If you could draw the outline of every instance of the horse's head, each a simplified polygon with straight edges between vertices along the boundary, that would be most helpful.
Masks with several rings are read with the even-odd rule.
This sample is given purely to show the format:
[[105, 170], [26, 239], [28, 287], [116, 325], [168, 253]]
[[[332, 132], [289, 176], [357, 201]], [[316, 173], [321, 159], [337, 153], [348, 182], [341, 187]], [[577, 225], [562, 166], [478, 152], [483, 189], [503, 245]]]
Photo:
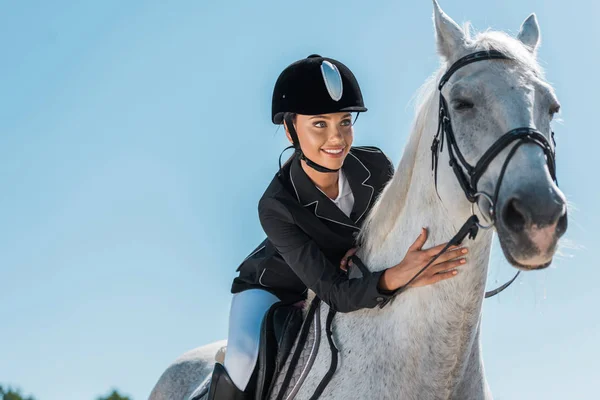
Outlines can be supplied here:
[[[567, 225], [566, 199], [553, 180], [547, 149], [554, 150], [550, 123], [559, 108], [559, 103], [553, 89], [544, 79], [542, 70], [535, 58], [540, 36], [536, 18], [533, 14], [524, 22], [516, 39], [499, 32], [485, 32], [473, 38], [442, 11], [434, 0], [434, 14], [438, 51], [449, 67], [464, 56], [481, 51], [496, 50], [511, 58], [479, 61], [467, 64], [454, 72], [441, 91], [447, 103], [447, 109], [457, 146], [468, 164], [475, 167], [485, 153], [505, 134], [517, 128], [531, 128], [542, 134], [542, 145], [527, 140], [510, 142], [491, 159], [476, 185], [476, 191], [485, 193], [496, 202], [492, 208], [488, 196], [480, 196], [476, 199], [484, 218], [494, 221], [504, 254], [510, 263], [521, 269], [537, 269], [547, 267], [551, 262], [557, 246], [557, 241], [565, 232]], [[444, 143], [438, 168], [438, 191], [445, 204], [469, 204], [455, 199], [465, 198], [465, 194], [448, 163], [448, 143]], [[467, 167], [461, 167], [468, 177]], [[548, 145], [545, 153], [543, 145]]]

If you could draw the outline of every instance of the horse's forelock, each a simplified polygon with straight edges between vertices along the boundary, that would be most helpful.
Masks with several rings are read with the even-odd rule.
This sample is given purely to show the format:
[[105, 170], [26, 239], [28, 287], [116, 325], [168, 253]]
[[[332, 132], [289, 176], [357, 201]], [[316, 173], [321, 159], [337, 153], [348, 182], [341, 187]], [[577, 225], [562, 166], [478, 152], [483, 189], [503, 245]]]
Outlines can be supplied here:
[[519, 40], [509, 35], [504, 32], [488, 30], [482, 32], [476, 33], [473, 39], [474, 47], [475, 51], [488, 50], [497, 50], [510, 57], [521, 66], [524, 70], [533, 72], [537, 76], [543, 79], [544, 75], [543, 69], [537, 61], [536, 54], [532, 52]]

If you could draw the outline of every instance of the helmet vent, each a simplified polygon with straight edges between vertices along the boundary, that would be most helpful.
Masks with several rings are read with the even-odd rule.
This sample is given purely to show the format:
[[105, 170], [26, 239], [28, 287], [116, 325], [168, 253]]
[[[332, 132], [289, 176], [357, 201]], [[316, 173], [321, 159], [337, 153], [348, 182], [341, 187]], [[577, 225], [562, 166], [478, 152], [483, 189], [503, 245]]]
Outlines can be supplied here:
[[338, 69], [335, 65], [328, 61], [324, 60], [321, 65], [321, 70], [324, 82], [328, 92], [330, 96], [334, 101], [338, 101], [342, 98], [343, 90], [343, 85], [341, 75]]

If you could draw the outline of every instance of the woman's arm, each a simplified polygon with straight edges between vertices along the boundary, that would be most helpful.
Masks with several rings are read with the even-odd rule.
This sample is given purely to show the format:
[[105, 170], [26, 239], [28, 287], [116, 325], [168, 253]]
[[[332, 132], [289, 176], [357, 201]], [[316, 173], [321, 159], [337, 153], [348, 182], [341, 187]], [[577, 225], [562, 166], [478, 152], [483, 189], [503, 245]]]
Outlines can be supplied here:
[[[385, 270], [369, 273], [364, 273], [362, 277], [349, 279], [339, 266], [332, 264], [324, 255], [317, 244], [296, 225], [290, 212], [278, 200], [266, 198], [259, 203], [259, 215], [261, 223], [269, 239], [287, 263], [306, 286], [312, 290], [333, 309], [340, 312], [349, 312], [364, 308], [372, 308], [391, 297], [440, 251], [446, 244], [441, 244], [429, 249], [422, 249], [427, 239], [427, 230], [423, 228], [418, 238], [409, 248], [404, 258], [400, 263]], [[469, 250], [452, 246], [448, 251], [437, 258], [435, 262], [408, 287], [424, 286], [454, 277], [459, 272], [455, 269], [466, 262], [464, 256]]]
[[333, 309], [339, 312], [349, 312], [364, 308], [372, 308], [387, 299], [390, 295], [381, 292], [378, 287], [379, 280], [384, 271], [373, 272], [360, 278], [349, 279], [345, 273], [327, 259], [315, 241], [303, 232], [295, 223], [292, 216], [283, 204], [274, 199], [266, 198], [259, 203], [259, 216], [261, 224], [269, 239], [290, 267], [308, 288], [312, 290]]

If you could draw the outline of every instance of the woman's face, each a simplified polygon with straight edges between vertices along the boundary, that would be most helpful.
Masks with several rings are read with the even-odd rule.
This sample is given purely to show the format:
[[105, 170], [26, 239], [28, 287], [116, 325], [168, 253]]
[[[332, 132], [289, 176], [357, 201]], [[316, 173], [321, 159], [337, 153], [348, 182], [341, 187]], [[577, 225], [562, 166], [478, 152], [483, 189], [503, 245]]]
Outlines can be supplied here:
[[[301, 148], [306, 157], [318, 164], [331, 169], [340, 169], [349, 151], [353, 141], [352, 115], [347, 112], [339, 112], [320, 115], [305, 115], [297, 114], [295, 120], [295, 126]], [[292, 141], [290, 134], [286, 129], [288, 140]]]

